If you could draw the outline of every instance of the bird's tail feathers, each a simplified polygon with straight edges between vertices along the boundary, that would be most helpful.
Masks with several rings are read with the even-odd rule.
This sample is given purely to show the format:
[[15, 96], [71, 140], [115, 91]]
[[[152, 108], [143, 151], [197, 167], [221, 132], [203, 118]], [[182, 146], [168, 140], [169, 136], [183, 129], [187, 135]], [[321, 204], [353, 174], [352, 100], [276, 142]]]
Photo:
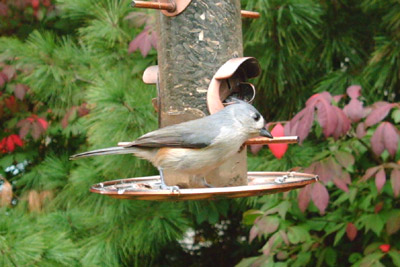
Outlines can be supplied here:
[[86, 157], [101, 155], [123, 154], [132, 154], [138, 151], [136, 147], [111, 147], [109, 148], [100, 149], [86, 152], [85, 152], [78, 154], [73, 155], [69, 158], [72, 160], [79, 158]]

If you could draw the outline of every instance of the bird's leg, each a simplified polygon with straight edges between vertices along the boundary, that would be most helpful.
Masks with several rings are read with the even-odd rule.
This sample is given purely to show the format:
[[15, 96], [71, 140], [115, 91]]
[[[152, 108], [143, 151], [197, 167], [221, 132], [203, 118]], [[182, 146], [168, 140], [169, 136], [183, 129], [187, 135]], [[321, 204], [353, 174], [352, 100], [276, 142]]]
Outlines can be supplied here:
[[163, 170], [162, 168], [158, 168], [160, 176], [161, 184], [160, 183], [160, 188], [163, 190], [170, 190], [172, 194], [175, 190], [176, 191], [179, 193], [180, 191], [178, 186], [167, 186], [165, 183]]
[[203, 185], [208, 188], [214, 188], [214, 186], [208, 183], [207, 182], [204, 176], [202, 177], [203, 179]]

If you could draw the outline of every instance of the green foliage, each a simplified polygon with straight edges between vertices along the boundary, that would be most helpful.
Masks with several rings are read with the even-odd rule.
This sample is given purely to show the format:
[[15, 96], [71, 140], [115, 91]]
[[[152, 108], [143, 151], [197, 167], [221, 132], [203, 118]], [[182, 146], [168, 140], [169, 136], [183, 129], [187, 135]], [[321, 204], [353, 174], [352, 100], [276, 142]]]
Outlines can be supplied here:
[[24, 172], [18, 180], [16, 186], [24, 191], [31, 190], [54, 190], [62, 188], [67, 182], [67, 178], [71, 165], [68, 159], [68, 155], [56, 157], [55, 155], [49, 155], [39, 164], [34, 167], [28, 172]]
[[68, 236], [66, 232], [61, 229], [53, 229], [51, 232], [46, 230], [46, 226], [36, 221], [39, 219], [34, 216], [26, 215], [16, 210], [12, 211], [5, 208], [0, 210], [1, 219], [0, 222], [0, 249], [2, 252], [2, 256], [0, 259], [1, 266], [19, 266], [24, 265], [47, 266], [73, 266], [77, 264], [79, 255], [76, 246]]
[[256, 81], [259, 91], [256, 100], [258, 105], [271, 120], [288, 119], [301, 107], [306, 99], [314, 92], [320, 92], [327, 91], [334, 94], [343, 94], [345, 88], [355, 83], [361, 84], [368, 93], [364, 95], [370, 101], [379, 99], [391, 101], [398, 101], [399, 95], [395, 93], [398, 86], [398, 62], [399, 57], [397, 41], [399, 36], [398, 13], [399, 7], [397, 1], [391, 0], [384, 4], [373, 0], [356, 1], [352, 0], [340, 1], [286, 0], [268, 0], [258, 1], [249, 0], [241, 2], [244, 9], [257, 10], [262, 15], [259, 20], [244, 21], [245, 55], [257, 56], [262, 68], [261, 77]]
[[[274, 1], [247, 1], [246, 9], [255, 10], [259, 11], [263, 19], [255, 20], [249, 25], [250, 29], [245, 28], [244, 32], [245, 44], [245, 53], [249, 55], [257, 55], [262, 68], [262, 73], [257, 82], [260, 91], [257, 98], [260, 107], [264, 106], [266, 101], [275, 105], [268, 105], [267, 114], [273, 114], [283, 117], [295, 111], [295, 108], [299, 106], [302, 100], [300, 96], [306, 85], [304, 77], [310, 72], [309, 67], [313, 66], [309, 64], [310, 56], [307, 52], [314, 44], [319, 37], [319, 32], [314, 29], [321, 23], [322, 8], [313, 1]], [[283, 105], [284, 102], [287, 107], [278, 111], [277, 107]], [[289, 104], [287, 100], [288, 94], [291, 99]]]
[[[399, 129], [390, 123], [396, 119], [400, 105], [380, 102], [382, 105], [379, 109], [376, 104], [363, 108], [363, 103], [359, 102], [360, 106], [348, 104], [344, 108], [344, 114], [352, 120], [352, 127], [345, 131], [345, 135], [331, 138], [326, 130], [334, 123], [328, 109], [322, 111], [318, 109], [317, 117], [320, 124], [312, 128], [313, 115], [311, 119], [309, 139], [300, 146], [292, 146], [281, 160], [273, 159], [271, 155], [266, 155], [268, 163], [256, 164], [262, 168], [271, 167], [275, 170], [285, 170], [302, 167], [303, 172], [318, 174], [321, 182], [287, 194], [261, 197], [253, 204], [253, 208], [243, 214], [243, 224], [252, 226], [249, 236], [250, 243], [255, 239], [264, 240], [265, 245], [261, 249], [262, 255], [243, 260], [238, 266], [270, 265], [299, 266], [309, 265], [324, 266], [363, 266], [367, 264], [379, 266], [398, 265], [399, 242], [400, 218], [399, 202], [400, 188], [400, 171], [398, 147], [400, 142]], [[354, 86], [347, 89], [351, 104], [359, 101], [361, 87]], [[320, 94], [316, 94], [307, 101], [323, 101]], [[295, 123], [295, 118], [284, 127]], [[388, 130], [380, 131], [379, 129], [387, 126]], [[334, 106], [336, 113], [343, 112]], [[257, 162], [260, 158], [252, 158], [253, 162]], [[301, 112], [316, 112], [305, 109]], [[341, 106], [342, 101], [333, 103]], [[370, 127], [362, 131], [361, 127]], [[393, 126], [393, 135], [390, 133]], [[295, 153], [302, 155], [296, 157]], [[377, 146], [382, 145], [382, 149]]]
[[[13, 208], [3, 209], [0, 218], [2, 242], [2, 265], [74, 266], [78, 265], [93, 266], [97, 265], [114, 266], [123, 264], [128, 266], [142, 262], [149, 262], [169, 243], [182, 237], [190, 222], [184, 212], [184, 204], [119, 201], [92, 194], [88, 190], [94, 183], [123, 177], [148, 175], [155, 171], [149, 163], [130, 156], [90, 159], [76, 163], [68, 160], [70, 155], [84, 149], [114, 145], [119, 141], [129, 141], [156, 128], [156, 115], [151, 104], [151, 98], [155, 96], [155, 88], [145, 86], [141, 80], [141, 75], [145, 67], [156, 62], [154, 57], [143, 59], [139, 54], [127, 55], [127, 46], [131, 38], [141, 30], [131, 27], [125, 18], [131, 10], [128, 1], [78, 1], [65, 3], [60, 0], [61, 16], [59, 22], [72, 21], [81, 25], [76, 32], [68, 36], [60, 37], [49, 31], [34, 30], [24, 42], [11, 38], [1, 38], [0, 43], [1, 60], [16, 69], [17, 75], [7, 80], [2, 91], [2, 101], [12, 99], [13, 106], [1, 106], [1, 119], [10, 131], [18, 133], [18, 122], [29, 117], [36, 127], [46, 126], [40, 132], [40, 136], [25, 135], [23, 147], [11, 149], [1, 156], [2, 184], [9, 181], [12, 185]], [[15, 88], [19, 84], [25, 84], [30, 89], [20, 98], [13, 97], [18, 93]], [[88, 144], [83, 139], [87, 133]], [[0, 137], [9, 136], [6, 131]], [[38, 124], [36, 117], [42, 120]]]

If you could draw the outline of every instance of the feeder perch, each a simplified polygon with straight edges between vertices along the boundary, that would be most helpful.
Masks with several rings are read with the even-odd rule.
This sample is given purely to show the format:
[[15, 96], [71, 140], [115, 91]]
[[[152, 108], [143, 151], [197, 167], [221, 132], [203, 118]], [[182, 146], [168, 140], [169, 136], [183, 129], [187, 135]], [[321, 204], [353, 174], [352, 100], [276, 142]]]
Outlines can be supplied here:
[[[155, 84], [157, 88], [157, 98], [152, 100], [153, 105], [157, 112], [160, 127], [200, 118], [216, 112], [230, 103], [232, 98], [238, 98], [251, 103], [256, 95], [256, 88], [247, 80], [258, 76], [261, 71], [258, 61], [252, 57], [243, 57], [242, 32], [242, 17], [258, 18], [260, 13], [240, 10], [240, 0], [161, 0], [157, 1], [133, 1], [132, 5], [139, 8], [159, 9], [157, 16], [158, 48], [158, 66], [152, 66], [146, 69], [143, 75], [143, 81], [147, 84]], [[188, 177], [164, 169], [164, 180], [168, 186], [179, 185], [180, 191], [161, 190], [159, 176], [122, 179], [100, 183], [92, 186], [91, 192], [107, 195], [113, 198], [151, 200], [184, 200], [228, 198], [254, 196], [281, 192], [305, 186], [318, 180], [315, 175], [292, 172], [247, 172], [246, 144], [298, 143], [298, 136], [272, 138], [258, 137], [246, 141], [243, 148], [217, 168], [205, 175], [205, 181], [215, 187], [207, 188]], [[125, 146], [128, 142], [121, 142], [117, 145]]]

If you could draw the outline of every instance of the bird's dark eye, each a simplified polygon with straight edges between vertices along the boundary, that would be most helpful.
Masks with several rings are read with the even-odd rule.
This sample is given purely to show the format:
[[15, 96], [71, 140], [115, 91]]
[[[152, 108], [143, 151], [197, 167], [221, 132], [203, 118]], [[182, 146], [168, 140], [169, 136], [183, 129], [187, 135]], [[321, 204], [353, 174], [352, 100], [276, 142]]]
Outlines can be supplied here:
[[259, 121], [259, 120], [261, 117], [259, 113], [254, 113], [252, 116], [255, 121]]

